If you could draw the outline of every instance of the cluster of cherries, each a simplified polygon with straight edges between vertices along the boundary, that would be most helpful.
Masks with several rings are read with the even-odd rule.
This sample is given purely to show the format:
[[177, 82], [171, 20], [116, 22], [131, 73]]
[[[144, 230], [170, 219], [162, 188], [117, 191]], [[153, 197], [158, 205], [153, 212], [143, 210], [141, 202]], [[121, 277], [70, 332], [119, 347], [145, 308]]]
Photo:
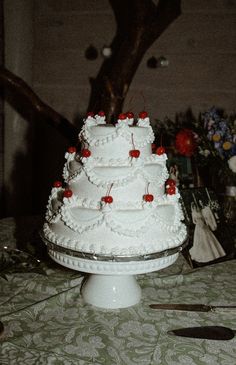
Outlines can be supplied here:
[[173, 179], [167, 179], [166, 184], [165, 182], [166, 193], [169, 195], [174, 195], [176, 192], [176, 181]]
[[[175, 194], [176, 192], [176, 184], [175, 180], [171, 179], [168, 179], [166, 182], [165, 186], [166, 190], [166, 194], [171, 195]], [[101, 198], [102, 201], [108, 204], [110, 204], [113, 202], [113, 198], [110, 194], [113, 184], [111, 184], [106, 194], [106, 195]], [[154, 200], [154, 196], [147, 191], [147, 192], [143, 197], [144, 201], [148, 202], [152, 202]], [[72, 190], [67, 188], [66, 188], [63, 193], [63, 197], [66, 198], [70, 198], [73, 194]], [[53, 185], [53, 187], [58, 188], [62, 187], [62, 182], [60, 181], [55, 181]]]
[[[129, 151], [129, 156], [133, 158], [139, 158], [140, 154], [140, 150], [136, 149], [135, 148]], [[91, 151], [89, 149], [85, 148], [84, 147], [81, 151], [81, 156], [87, 158], [91, 156]], [[161, 146], [155, 149], [154, 152], [155, 153], [160, 156], [161, 155], [165, 153], [165, 148]], [[68, 150], [69, 153], [73, 153], [76, 152], [76, 147], [69, 147]], [[134, 147], [134, 142], [133, 145]]]
[[[105, 115], [104, 111], [101, 111], [97, 113], [100, 117], [105, 117]], [[87, 117], [93, 117], [96, 115], [92, 112], [88, 112], [87, 115]]]
[[[118, 117], [119, 120], [132, 119], [134, 118], [134, 113], [129, 111], [125, 113], [120, 113]], [[145, 111], [143, 111], [139, 113], [139, 118], [144, 119], [148, 116], [148, 113]], [[98, 116], [103, 117], [105, 116], [105, 113], [102, 111], [101, 111], [97, 113]], [[87, 117], [94, 117], [95, 114], [92, 112], [88, 112], [87, 115]]]
[[[87, 158], [91, 156], [91, 151], [88, 149], [85, 148], [81, 150], [81, 155], [82, 157], [86, 157]], [[76, 147], [72, 146], [70, 147], [69, 147], [67, 151], [69, 152], [67, 153], [71, 153], [71, 154], [76, 152], [77, 151]]]
[[[120, 120], [124, 120], [128, 118], [128, 119], [132, 119], [134, 118], [134, 114], [133, 113], [129, 111], [130, 112], [124, 113], [119, 114], [118, 119]], [[139, 113], [139, 117], [140, 119], [144, 119], [148, 117], [148, 113], [145, 111], [143, 111]]]
[[[66, 188], [63, 193], [63, 197], [68, 198], [70, 198], [73, 194], [72, 190], [71, 190], [67, 188]], [[60, 181], [56, 181], [53, 183], [53, 187], [56, 188], [61, 188], [62, 186], [62, 182]]]
[[[111, 184], [110, 188], [109, 188], [107, 193], [106, 196], [102, 197], [102, 199], [101, 200], [106, 203], [111, 204], [113, 202], [113, 198], [110, 194], [113, 184]], [[146, 202], [152, 202], [154, 200], [154, 196], [153, 195], [148, 193], [148, 188], [147, 190], [147, 194], [144, 195], [143, 198]]]
[[[113, 202], [113, 198], [112, 196], [107, 194], [106, 196], [102, 197], [102, 199], [101, 200], [106, 203], [109, 204], [111, 204]], [[154, 196], [151, 194], [145, 194], [143, 197], [143, 199], [147, 202], [152, 202], [154, 200]], [[111, 188], [110, 189], [111, 191]], [[110, 191], [109, 192], [110, 194]]]

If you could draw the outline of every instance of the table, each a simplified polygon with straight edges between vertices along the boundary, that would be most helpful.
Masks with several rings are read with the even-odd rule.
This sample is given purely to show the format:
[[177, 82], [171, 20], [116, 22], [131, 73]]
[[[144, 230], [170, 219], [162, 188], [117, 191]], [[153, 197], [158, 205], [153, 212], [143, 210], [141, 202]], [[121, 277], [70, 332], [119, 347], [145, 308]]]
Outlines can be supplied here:
[[23, 217], [21, 218], [8, 218], [0, 220], [0, 241], [1, 247], [7, 246], [12, 248], [16, 247], [42, 258], [38, 268], [30, 267], [20, 272], [5, 272], [5, 278], [0, 276], [1, 307], [0, 316], [5, 328], [1, 341], [0, 363], [3, 365], [40, 364], [86, 365], [90, 364], [149, 365], [159, 364], [178, 365], [212, 364], [232, 365], [236, 363], [236, 338], [229, 341], [218, 341], [168, 336], [167, 331], [180, 327], [210, 325], [221, 325], [236, 329], [236, 314], [232, 312], [211, 313], [153, 310], [148, 305], [152, 303], [194, 303], [236, 305], [236, 259], [218, 264], [192, 270], [181, 255], [174, 265], [161, 271], [138, 276], [142, 291], [142, 299], [139, 304], [125, 309], [107, 310], [95, 308], [83, 302], [80, 292], [84, 274], [67, 269], [56, 264], [47, 257], [38, 235], [42, 222], [41, 217]]

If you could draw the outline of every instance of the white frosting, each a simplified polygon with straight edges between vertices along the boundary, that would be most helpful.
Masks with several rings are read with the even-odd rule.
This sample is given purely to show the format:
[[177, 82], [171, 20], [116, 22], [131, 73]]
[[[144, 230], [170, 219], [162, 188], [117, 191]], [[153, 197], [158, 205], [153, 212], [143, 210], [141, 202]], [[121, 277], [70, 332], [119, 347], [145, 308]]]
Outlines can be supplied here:
[[[64, 188], [53, 188], [48, 202], [44, 235], [50, 241], [58, 245], [80, 251], [113, 255], [118, 254], [139, 254], [157, 252], [180, 245], [186, 237], [186, 229], [182, 222], [183, 216], [179, 202], [179, 195], [177, 190], [175, 195], [165, 195], [165, 182], [168, 177], [166, 166], [167, 154], [159, 155], [152, 154], [151, 147], [154, 137], [149, 118], [139, 119], [136, 126], [131, 119], [119, 120], [115, 126], [105, 124], [105, 118], [97, 115], [94, 117], [89, 116], [85, 121], [79, 136], [83, 146], [92, 153], [87, 157], [83, 157], [79, 154], [66, 152], [65, 156], [66, 161], [63, 171], [63, 175], [67, 188], [74, 194], [70, 197], [63, 197]], [[103, 202], [103, 197], [110, 195], [112, 199], [111, 204]], [[141, 153], [137, 158], [130, 155], [131, 150], [137, 150]], [[150, 194], [154, 197], [151, 202], [145, 201], [144, 196]]]

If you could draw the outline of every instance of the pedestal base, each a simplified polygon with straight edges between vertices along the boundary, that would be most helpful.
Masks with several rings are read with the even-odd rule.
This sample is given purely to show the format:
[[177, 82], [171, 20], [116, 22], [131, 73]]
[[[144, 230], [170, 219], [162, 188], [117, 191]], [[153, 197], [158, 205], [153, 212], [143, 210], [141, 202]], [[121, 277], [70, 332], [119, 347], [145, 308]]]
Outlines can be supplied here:
[[53, 243], [44, 238], [48, 251], [49, 256], [58, 263], [66, 267], [86, 273], [90, 274], [87, 280], [82, 287], [82, 295], [85, 302], [97, 307], [108, 309], [123, 308], [135, 305], [141, 300], [141, 289], [138, 284], [135, 277], [136, 275], [161, 270], [171, 265], [177, 260], [179, 253], [186, 244], [187, 240], [177, 247], [176, 247], [159, 252], [130, 257], [126, 256], [102, 256], [97, 254], [85, 253], [60, 246]]
[[139, 285], [136, 280], [135, 276], [129, 275], [111, 275], [91, 274], [87, 279], [84, 284], [82, 288], [82, 295], [86, 303], [91, 304], [97, 307], [111, 309], [123, 308], [135, 305], [140, 302], [141, 296], [141, 289]]

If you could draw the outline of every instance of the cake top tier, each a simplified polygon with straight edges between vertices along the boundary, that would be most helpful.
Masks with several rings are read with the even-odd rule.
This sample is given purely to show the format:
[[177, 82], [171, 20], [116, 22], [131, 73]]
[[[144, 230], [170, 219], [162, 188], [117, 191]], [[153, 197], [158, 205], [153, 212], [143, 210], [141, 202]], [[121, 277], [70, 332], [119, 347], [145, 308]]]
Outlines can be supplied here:
[[146, 112], [140, 113], [141, 117], [138, 118], [137, 121], [134, 120], [133, 113], [130, 112], [125, 114], [120, 114], [115, 125], [110, 124], [106, 124], [105, 116], [98, 114], [94, 116], [89, 113], [86, 119], [84, 120], [84, 124], [80, 133], [79, 137], [82, 142], [86, 142], [91, 146], [99, 146], [109, 143], [121, 138], [131, 145], [135, 145], [137, 147], [142, 147], [153, 142], [154, 138], [152, 127], [150, 126], [150, 122]]

